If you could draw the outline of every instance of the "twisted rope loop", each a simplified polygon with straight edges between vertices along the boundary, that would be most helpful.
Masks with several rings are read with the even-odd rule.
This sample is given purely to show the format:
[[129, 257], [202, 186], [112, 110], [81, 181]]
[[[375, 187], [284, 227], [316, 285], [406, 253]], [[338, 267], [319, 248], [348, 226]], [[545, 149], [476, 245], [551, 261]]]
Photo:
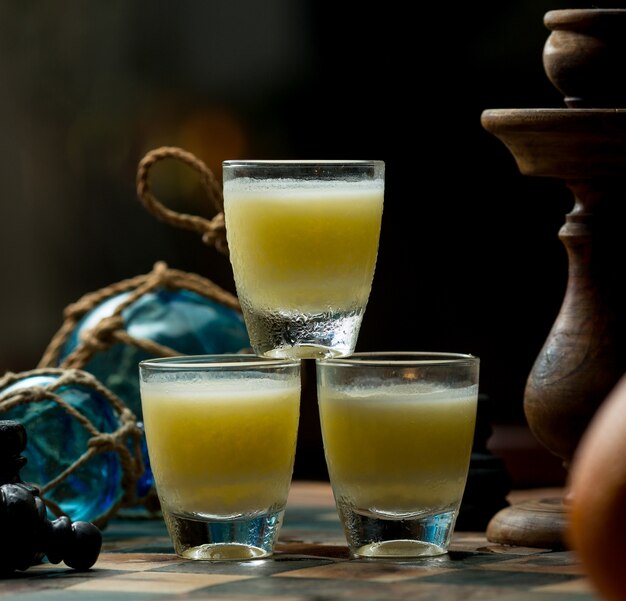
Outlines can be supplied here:
[[[208, 245], [212, 245], [223, 254], [228, 255], [223, 209], [223, 197], [221, 188], [214, 175], [205, 163], [189, 152], [177, 147], [164, 146], [148, 152], [139, 163], [136, 179], [138, 197], [146, 209], [159, 220], [179, 228], [191, 230], [201, 234], [203, 242]], [[196, 215], [191, 215], [174, 211], [164, 206], [152, 192], [149, 183], [149, 171], [156, 163], [166, 159], [173, 159], [181, 161], [194, 169], [200, 176], [200, 182], [212, 203], [217, 213], [213, 219], [209, 219]]]

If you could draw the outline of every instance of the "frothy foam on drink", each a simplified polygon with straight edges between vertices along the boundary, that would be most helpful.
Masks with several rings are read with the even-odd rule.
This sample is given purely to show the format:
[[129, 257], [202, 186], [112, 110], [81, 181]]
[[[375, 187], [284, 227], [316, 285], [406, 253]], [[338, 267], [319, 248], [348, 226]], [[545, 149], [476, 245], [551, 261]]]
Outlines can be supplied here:
[[384, 180], [380, 178], [369, 180], [309, 180], [290, 178], [264, 179], [246, 178], [239, 178], [224, 183], [224, 194], [235, 193], [239, 195], [247, 193], [271, 192], [273, 195], [277, 192], [286, 192], [293, 194], [303, 195], [309, 191], [316, 196], [326, 193], [348, 195], [353, 192], [361, 198], [365, 190], [380, 194], [384, 189]]

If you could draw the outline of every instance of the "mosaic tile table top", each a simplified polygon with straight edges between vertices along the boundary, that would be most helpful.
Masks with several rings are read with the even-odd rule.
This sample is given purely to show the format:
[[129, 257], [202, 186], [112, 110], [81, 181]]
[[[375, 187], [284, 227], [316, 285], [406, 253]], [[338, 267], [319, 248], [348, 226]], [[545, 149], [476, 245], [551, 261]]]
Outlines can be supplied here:
[[589, 585], [573, 553], [494, 545], [488, 542], [482, 533], [456, 532], [449, 555], [415, 561], [379, 560], [350, 560], [328, 486], [324, 483], [294, 482], [280, 542], [274, 558], [244, 562], [196, 562], [179, 558], [174, 553], [162, 520], [117, 518], [105, 529], [103, 549], [95, 566], [88, 572], [78, 573], [64, 566], [44, 563], [0, 581], [0, 600], [31, 601], [129, 601], [205, 599], [298, 601], [347, 600], [479, 601], [600, 601]]

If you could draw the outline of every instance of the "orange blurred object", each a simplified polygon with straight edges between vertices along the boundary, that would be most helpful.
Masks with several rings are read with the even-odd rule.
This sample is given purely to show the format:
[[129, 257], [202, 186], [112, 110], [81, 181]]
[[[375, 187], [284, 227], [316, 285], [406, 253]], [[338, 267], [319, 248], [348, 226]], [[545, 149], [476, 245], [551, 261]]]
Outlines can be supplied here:
[[569, 544], [580, 557], [587, 576], [602, 598], [608, 601], [624, 601], [626, 597], [626, 376], [623, 376], [597, 411], [580, 442], [573, 460], [569, 474], [568, 533]]
[[181, 125], [178, 135], [181, 147], [187, 149], [200, 157], [217, 177], [221, 179], [222, 161], [226, 159], [236, 159], [243, 158], [248, 148], [248, 140], [245, 126], [236, 114], [220, 107], [209, 107], [191, 113]]

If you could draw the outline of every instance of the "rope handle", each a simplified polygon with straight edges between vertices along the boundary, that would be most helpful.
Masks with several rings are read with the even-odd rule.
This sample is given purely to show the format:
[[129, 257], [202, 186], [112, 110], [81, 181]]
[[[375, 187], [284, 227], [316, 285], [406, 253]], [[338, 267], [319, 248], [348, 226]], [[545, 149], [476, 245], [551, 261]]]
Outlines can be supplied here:
[[[165, 146], [150, 150], [139, 163], [136, 180], [138, 196], [144, 207], [154, 216], [161, 221], [179, 228], [194, 231], [201, 234], [203, 242], [208, 245], [212, 245], [223, 254], [228, 255], [223, 208], [223, 197], [220, 185], [212, 172], [204, 162], [188, 151], [177, 147]], [[174, 159], [183, 162], [199, 173], [201, 184], [218, 213], [211, 219], [207, 219], [201, 216], [178, 212], [168, 208], [152, 193], [149, 182], [149, 171], [158, 162], [167, 159]]]

